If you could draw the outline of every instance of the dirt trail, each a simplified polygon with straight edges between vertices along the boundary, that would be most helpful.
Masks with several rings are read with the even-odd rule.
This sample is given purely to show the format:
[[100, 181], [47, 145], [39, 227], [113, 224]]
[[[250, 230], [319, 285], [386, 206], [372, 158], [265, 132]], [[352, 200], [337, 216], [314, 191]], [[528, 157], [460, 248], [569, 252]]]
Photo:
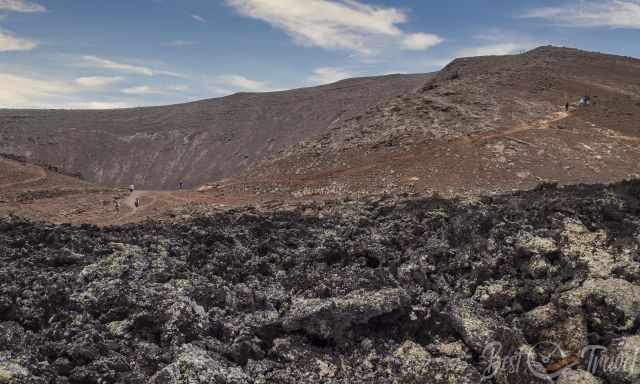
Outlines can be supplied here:
[[[201, 195], [197, 196], [192, 195], [189, 191], [133, 191], [122, 201], [122, 205], [130, 211], [115, 219], [119, 223], [129, 222], [132, 218], [156, 215], [163, 210], [168, 210], [175, 207], [191, 203], [197, 201]], [[140, 199], [140, 206], [136, 208], [135, 203], [136, 198]]]
[[[507, 137], [512, 134], [535, 130], [543, 130], [550, 129], [552, 123], [556, 122], [568, 117], [570, 113], [563, 111], [548, 114], [545, 118], [540, 120], [533, 126], [524, 124], [512, 129], [484, 133], [475, 137], [471, 135], [460, 137], [448, 142], [446, 145], [449, 146], [458, 142], [467, 145], [475, 145], [484, 143], [493, 139]], [[365, 165], [319, 174], [314, 174], [313, 177], [308, 177], [308, 179], [315, 179], [327, 177], [331, 175], [336, 176], [340, 176], [358, 174], [365, 174], [369, 171], [380, 167], [379, 163], [374, 162]], [[394, 160], [408, 162], [415, 161], [415, 154], [408, 153], [397, 156]], [[519, 141], [524, 143], [524, 141], [510, 137], [511, 140]]]
[[1, 184], [0, 185], [0, 189], [6, 189], [18, 186], [35, 183], [43, 180], [47, 178], [47, 173], [44, 169], [40, 167], [36, 167], [36, 170], [38, 174], [37, 176], [24, 180], [16, 182]]
[[[123, 205], [129, 208], [130, 212], [120, 217], [117, 221], [122, 221], [131, 218], [137, 214], [141, 214], [149, 210], [155, 206], [158, 201], [157, 194], [163, 192], [145, 191], [134, 191], [127, 196], [124, 200]], [[138, 207], [135, 206], [135, 202], [136, 198], [140, 200], [140, 206]]]
[[535, 130], [543, 130], [550, 129], [552, 123], [556, 122], [569, 117], [570, 113], [563, 111], [555, 112], [549, 115], [545, 118], [539, 121], [536, 126], [526, 125], [528, 124], [523, 124], [515, 128], [486, 135], [477, 138], [471, 141], [474, 144], [480, 144], [494, 139], [501, 138], [505, 137], [512, 134]]

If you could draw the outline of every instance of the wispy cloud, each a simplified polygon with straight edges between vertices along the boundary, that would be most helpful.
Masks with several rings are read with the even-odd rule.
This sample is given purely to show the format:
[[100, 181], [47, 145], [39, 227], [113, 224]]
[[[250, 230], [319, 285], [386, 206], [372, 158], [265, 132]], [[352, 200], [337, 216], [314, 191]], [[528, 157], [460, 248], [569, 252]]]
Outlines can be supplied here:
[[402, 39], [401, 44], [402, 48], [408, 50], [420, 51], [425, 50], [439, 44], [443, 42], [442, 38], [434, 34], [418, 33], [408, 35]]
[[233, 74], [218, 76], [214, 81], [218, 90], [222, 90], [256, 92], [266, 92], [275, 90], [271, 86], [269, 82], [253, 80], [241, 75]]
[[165, 47], [173, 47], [177, 48], [194, 46], [196, 44], [194, 41], [186, 40], [174, 40], [170, 41], [164, 42], [161, 45]]
[[105, 109], [130, 107], [135, 104], [130, 100], [122, 100], [102, 99], [88, 92], [94, 88], [87, 88], [87, 85], [97, 85], [96, 81], [87, 80], [91, 78], [80, 78], [70, 81], [52, 78], [37, 77], [33, 75], [7, 72], [0, 72], [0, 108], [51, 108], [74, 109]]
[[115, 109], [130, 108], [134, 106], [134, 104], [128, 102], [114, 101], [80, 101], [78, 102], [72, 102], [57, 106], [57, 108], [74, 109], [102, 110], [107, 109]]
[[406, 12], [396, 8], [368, 5], [355, 0], [226, 0], [226, 4], [244, 16], [264, 21], [287, 32], [297, 43], [308, 46], [315, 46], [327, 49], [341, 49], [353, 51], [365, 55], [372, 55], [376, 50], [380, 37], [396, 41], [401, 49], [421, 50], [426, 49], [442, 41], [438, 36], [430, 34], [409, 34], [401, 30], [399, 25], [406, 23], [408, 19]]
[[175, 86], [170, 86], [168, 89], [171, 91], [178, 92], [182, 93], [191, 91], [191, 87], [188, 85], [173, 85]]
[[167, 92], [165, 91], [151, 86], [143, 85], [141, 86], [137, 86], [126, 88], [122, 90], [122, 93], [130, 95], [142, 95], [163, 94]]
[[20, 38], [9, 32], [0, 30], [0, 52], [17, 51], [26, 51], [34, 49], [38, 46], [38, 42], [28, 39]]
[[327, 84], [332, 83], [349, 78], [355, 77], [354, 74], [344, 70], [340, 68], [330, 67], [322, 67], [314, 70], [312, 75], [308, 79], [311, 83], [316, 84]]
[[75, 79], [75, 83], [81, 87], [90, 88], [103, 88], [111, 86], [115, 84], [124, 80], [124, 77], [116, 77], [94, 76], [89, 76], [87, 77], [80, 77]]
[[546, 44], [529, 37], [516, 33], [500, 29], [492, 29], [483, 34], [479, 34], [473, 37], [475, 44], [471, 47], [465, 48], [458, 51], [457, 55], [462, 57], [483, 56], [493, 56], [515, 54]]
[[181, 74], [169, 71], [159, 70], [145, 66], [129, 64], [95, 56], [82, 56], [79, 65], [87, 67], [104, 69], [137, 75], [148, 76], [157, 76], [161, 75], [174, 77], [185, 78], [186, 76]]
[[27, 13], [45, 12], [46, 8], [42, 5], [37, 3], [21, 0], [0, 0], [0, 11]]
[[555, 24], [571, 27], [602, 27], [619, 28], [640, 29], [640, 0], [601, 0], [597, 1], [589, 0], [581, 0], [568, 3], [555, 7], [545, 7], [532, 9], [523, 16], [525, 17], [543, 19]]
[[177, 85], [165, 87], [160, 87], [148, 85], [140, 85], [138, 86], [134, 86], [123, 89], [121, 92], [128, 95], [136, 95], [140, 96], [145, 95], [172, 95], [170, 94], [189, 92], [191, 88], [187, 85]]
[[195, 20], [202, 23], [206, 23], [208, 21], [203, 17], [201, 16], [196, 14], [192, 14], [191, 17]]
[[518, 53], [522, 51], [527, 49], [527, 46], [523, 45], [519, 43], [510, 42], [501, 43], [491, 44], [474, 47], [467, 48], [463, 49], [459, 52], [459, 56], [465, 57], [482, 56], [496, 56], [513, 54]]
[[70, 92], [70, 88], [67, 87], [65, 83], [22, 76], [9, 73], [0, 73], [0, 106], [7, 108], [16, 108], [31, 107], [35, 105], [45, 105], [52, 96], [64, 95]]

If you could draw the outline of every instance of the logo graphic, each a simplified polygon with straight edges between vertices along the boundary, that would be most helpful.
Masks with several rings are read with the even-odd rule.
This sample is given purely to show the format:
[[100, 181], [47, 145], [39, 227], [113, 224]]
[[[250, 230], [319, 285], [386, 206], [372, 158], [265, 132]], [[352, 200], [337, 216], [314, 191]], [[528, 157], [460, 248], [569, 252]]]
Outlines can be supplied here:
[[552, 342], [545, 341], [534, 345], [534, 353], [530, 355], [527, 361], [528, 367], [531, 373], [536, 377], [540, 379], [550, 381], [559, 377], [566, 371], [572, 368], [578, 364], [578, 359], [575, 355], [571, 355], [563, 351], [560, 346]]

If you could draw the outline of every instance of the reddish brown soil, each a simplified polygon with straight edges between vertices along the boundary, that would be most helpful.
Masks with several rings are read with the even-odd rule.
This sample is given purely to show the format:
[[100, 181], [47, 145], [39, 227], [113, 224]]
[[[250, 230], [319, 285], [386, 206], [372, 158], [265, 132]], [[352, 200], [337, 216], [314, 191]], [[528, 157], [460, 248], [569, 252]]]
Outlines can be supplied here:
[[[100, 225], [107, 225], [137, 222], [151, 218], [160, 219], [166, 217], [171, 210], [179, 206], [201, 204], [225, 207], [239, 204], [239, 199], [220, 198], [193, 191], [139, 191], [129, 194], [127, 190], [98, 187], [90, 183], [68, 176], [57, 173], [44, 167], [20, 162], [0, 157], [0, 215], [15, 214], [35, 220], [41, 220], [57, 223], [90, 223]], [[141, 205], [137, 210], [132, 204], [135, 197], [140, 197]], [[114, 200], [120, 200], [120, 208], [116, 210]]]
[[[41, 220], [106, 225], [140, 221], [148, 218], [169, 219], [198, 210], [199, 205], [226, 207], [257, 205], [269, 208], [307, 200], [332, 199], [386, 193], [406, 193], [472, 196], [533, 188], [542, 183], [605, 183], [640, 177], [640, 127], [637, 122], [640, 111], [640, 60], [565, 49], [544, 47], [522, 55], [457, 60], [427, 81], [418, 81], [411, 92], [350, 110], [317, 135], [279, 151], [273, 156], [239, 172], [191, 191], [138, 191], [133, 196], [122, 190], [97, 186], [46, 168], [5, 159], [0, 162], [0, 213], [14, 213]], [[582, 93], [592, 95], [593, 105], [579, 107], [576, 101]], [[138, 196], [143, 204], [137, 210], [132, 203]], [[121, 199], [120, 211], [114, 210], [114, 199]], [[563, 111], [566, 100], [572, 103], [569, 113]], [[194, 148], [188, 156], [199, 156]], [[290, 94], [277, 94], [281, 98]]]
[[[273, 198], [286, 199], [286, 196], [311, 198], [353, 196], [375, 193], [438, 193], [444, 195], [473, 195], [533, 188], [539, 184], [548, 182], [564, 184], [609, 182], [640, 177], [640, 138], [625, 136], [608, 129], [586, 125], [581, 128], [558, 128], [569, 119], [556, 121], [545, 120], [535, 127], [513, 129], [498, 133], [491, 132], [463, 137], [449, 141], [444, 140], [407, 146], [390, 151], [381, 148], [364, 153], [349, 151], [340, 154], [337, 161], [340, 165], [314, 173], [259, 180], [250, 179], [220, 185], [217, 189], [231, 195], [239, 191], [256, 191]], [[296, 163], [279, 163], [277, 167], [295, 169]]]
[[[386, 192], [439, 193], [445, 195], [473, 195], [532, 188], [540, 183], [555, 182], [562, 184], [611, 182], [639, 176], [640, 132], [636, 117], [640, 115], [640, 60], [558, 48], [545, 47], [520, 55], [455, 60], [420, 91], [376, 105], [362, 115], [335, 127], [332, 132], [289, 149], [278, 157], [254, 167], [243, 175], [214, 185], [216, 190], [232, 194], [238, 191], [253, 191], [283, 199], [293, 196], [310, 198], [352, 196]], [[576, 102], [581, 94], [590, 94], [593, 104], [582, 108]], [[571, 103], [570, 113], [563, 111], [566, 100]]]
[[357, 115], [374, 103], [414, 91], [424, 85], [430, 75], [390, 75], [378, 77], [351, 79], [317, 87], [270, 93], [247, 93], [177, 105], [156, 107], [98, 111], [34, 110], [0, 110], [0, 153], [22, 156], [34, 163], [46, 163], [72, 173], [81, 174], [84, 179], [106, 186], [119, 187], [133, 183], [141, 188], [171, 190], [182, 180], [189, 189], [213, 180], [237, 174], [257, 161], [264, 160], [293, 144], [326, 132], [334, 122]]

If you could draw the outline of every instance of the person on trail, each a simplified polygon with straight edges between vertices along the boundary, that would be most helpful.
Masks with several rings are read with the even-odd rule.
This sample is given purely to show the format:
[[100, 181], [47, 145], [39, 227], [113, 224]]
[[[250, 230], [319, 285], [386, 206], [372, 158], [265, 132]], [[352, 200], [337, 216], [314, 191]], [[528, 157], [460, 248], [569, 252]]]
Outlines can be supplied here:
[[136, 208], [139, 208], [140, 204], [140, 199], [138, 198], [136, 198], [134, 204]]
[[566, 102], [565, 107], [565, 111], [568, 112], [569, 112], [570, 105], [569, 102]]
[[136, 189], [135, 188], [134, 184], [130, 184], [129, 187], [129, 188], [130, 193], [134, 193], [132, 192]]
[[183, 189], [183, 183], [181, 180], [178, 185], [180, 191], [181, 190]]

